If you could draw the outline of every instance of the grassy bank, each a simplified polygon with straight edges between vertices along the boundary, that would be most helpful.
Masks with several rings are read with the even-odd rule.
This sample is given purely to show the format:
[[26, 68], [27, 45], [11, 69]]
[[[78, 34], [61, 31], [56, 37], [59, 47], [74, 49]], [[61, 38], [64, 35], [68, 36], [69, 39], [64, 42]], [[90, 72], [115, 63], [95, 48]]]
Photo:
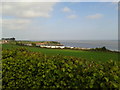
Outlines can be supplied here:
[[2, 47], [4, 49], [12, 49], [10, 50], [17, 48], [25, 47], [26, 48], [30, 51], [35, 52], [41, 52], [47, 55], [55, 55], [60, 54], [64, 56], [71, 56], [80, 58], [89, 60], [94, 61], [100, 62], [104, 62], [109, 60], [118, 61], [118, 53], [109, 52], [95, 51], [85, 51], [77, 50], [63, 49], [65, 50], [59, 49], [51, 49], [43, 48], [35, 47], [21, 46], [9, 44], [3, 44]]

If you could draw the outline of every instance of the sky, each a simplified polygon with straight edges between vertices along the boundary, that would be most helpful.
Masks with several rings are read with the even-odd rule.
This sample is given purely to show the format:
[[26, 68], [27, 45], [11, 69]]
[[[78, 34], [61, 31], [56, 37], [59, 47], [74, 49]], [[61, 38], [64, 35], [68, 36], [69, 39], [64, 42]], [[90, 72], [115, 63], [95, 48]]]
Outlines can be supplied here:
[[118, 38], [118, 5], [117, 3], [109, 2], [3, 2], [2, 5], [2, 10], [0, 10], [0, 13], [2, 13], [2, 18], [0, 21], [1, 24], [2, 22], [2, 37], [14, 37], [18, 40], [117, 40]]

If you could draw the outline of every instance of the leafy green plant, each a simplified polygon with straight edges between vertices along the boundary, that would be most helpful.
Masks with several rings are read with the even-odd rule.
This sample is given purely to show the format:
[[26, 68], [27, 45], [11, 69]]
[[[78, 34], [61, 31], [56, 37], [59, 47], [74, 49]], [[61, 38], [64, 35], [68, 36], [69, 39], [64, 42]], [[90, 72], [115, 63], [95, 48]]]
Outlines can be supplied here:
[[45, 54], [35, 52], [31, 52], [29, 51], [25, 48], [19, 48], [21, 49], [7, 50], [3, 50], [2, 53], [2, 79], [3, 89], [12, 88], [58, 88], [115, 88], [119, 89], [120, 87], [120, 70], [119, 72], [120, 66], [120, 62], [110, 61], [103, 63], [99, 63], [99, 64], [93, 61], [90, 61], [78, 58], [67, 56], [63, 56], [59, 54], [58, 55], [54, 55], [48, 56]]

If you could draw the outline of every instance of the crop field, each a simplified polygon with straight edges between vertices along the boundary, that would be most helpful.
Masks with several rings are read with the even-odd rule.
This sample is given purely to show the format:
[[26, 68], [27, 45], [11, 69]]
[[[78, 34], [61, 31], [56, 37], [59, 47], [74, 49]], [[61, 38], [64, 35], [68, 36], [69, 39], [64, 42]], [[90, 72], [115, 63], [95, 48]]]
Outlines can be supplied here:
[[9, 44], [3, 44], [2, 47], [4, 49], [9, 49], [14, 50], [12, 49], [24, 47], [30, 51], [35, 52], [39, 52], [43, 53], [47, 55], [55, 55], [59, 54], [65, 56], [71, 56], [79, 58], [93, 61], [101, 62], [110, 61], [108, 60], [118, 61], [118, 53], [109, 52], [95, 51], [89, 51], [75, 50], [63, 49], [65, 50], [61, 49], [51, 49], [43, 48], [35, 47], [21, 46]]

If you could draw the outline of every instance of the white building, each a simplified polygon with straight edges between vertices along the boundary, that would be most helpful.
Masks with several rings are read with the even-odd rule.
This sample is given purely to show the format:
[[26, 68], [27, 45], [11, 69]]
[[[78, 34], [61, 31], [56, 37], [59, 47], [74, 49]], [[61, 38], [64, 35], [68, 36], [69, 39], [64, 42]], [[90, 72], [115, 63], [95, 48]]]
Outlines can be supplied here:
[[52, 48], [61, 48], [62, 49], [66, 47], [64, 46], [45, 46], [41, 45], [40, 47]]
[[28, 43], [30, 44], [23, 44], [27, 46], [32, 46], [32, 44]]

